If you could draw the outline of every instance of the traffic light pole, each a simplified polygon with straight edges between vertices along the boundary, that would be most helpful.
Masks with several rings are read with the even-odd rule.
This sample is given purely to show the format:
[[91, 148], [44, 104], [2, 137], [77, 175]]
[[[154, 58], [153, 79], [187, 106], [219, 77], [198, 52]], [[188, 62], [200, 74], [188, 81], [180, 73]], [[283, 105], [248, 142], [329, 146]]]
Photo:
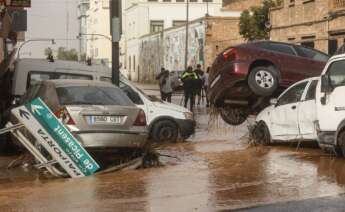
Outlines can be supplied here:
[[119, 44], [121, 32], [121, 0], [111, 0], [110, 3], [110, 25], [112, 40], [112, 83], [118, 86], [119, 84], [120, 71], [119, 56], [120, 55], [119, 48]]

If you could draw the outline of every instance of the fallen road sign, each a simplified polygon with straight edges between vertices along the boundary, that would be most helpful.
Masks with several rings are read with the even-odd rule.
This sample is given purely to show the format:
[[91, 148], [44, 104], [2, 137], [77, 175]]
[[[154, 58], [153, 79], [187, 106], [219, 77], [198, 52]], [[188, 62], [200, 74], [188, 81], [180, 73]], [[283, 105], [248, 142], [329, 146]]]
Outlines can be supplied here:
[[55, 116], [44, 102], [39, 98], [38, 98], [23, 106], [12, 109], [12, 113], [25, 127], [49, 153], [71, 177], [78, 177], [89, 176], [96, 172], [100, 167], [69, 131]]

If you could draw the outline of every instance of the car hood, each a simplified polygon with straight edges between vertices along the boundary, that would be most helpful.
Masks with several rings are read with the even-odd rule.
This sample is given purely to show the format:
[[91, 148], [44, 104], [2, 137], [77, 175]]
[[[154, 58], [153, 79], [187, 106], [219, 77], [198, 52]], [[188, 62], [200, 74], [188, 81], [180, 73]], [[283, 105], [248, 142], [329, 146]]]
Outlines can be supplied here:
[[166, 102], [153, 102], [153, 105], [156, 107], [162, 108], [163, 109], [170, 110], [183, 113], [186, 112], [190, 112], [189, 110], [181, 106], [174, 104]]

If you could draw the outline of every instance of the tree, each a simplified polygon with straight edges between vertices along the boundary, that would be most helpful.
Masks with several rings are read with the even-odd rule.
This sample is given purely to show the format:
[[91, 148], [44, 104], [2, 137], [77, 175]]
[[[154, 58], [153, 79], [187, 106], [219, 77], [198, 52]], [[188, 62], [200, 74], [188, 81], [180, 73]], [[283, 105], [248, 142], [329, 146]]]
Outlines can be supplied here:
[[52, 51], [53, 52], [51, 48], [49, 47], [44, 50], [44, 55], [47, 56], [52, 55]]
[[63, 47], [59, 47], [58, 50], [57, 57], [59, 60], [63, 60], [78, 61], [78, 52], [74, 49], [67, 50]]
[[267, 23], [269, 23], [269, 12], [271, 8], [280, 5], [282, 1], [280, 0], [264, 0], [262, 6], [254, 6], [249, 9], [250, 10], [244, 10], [241, 14], [239, 26], [240, 30], [240, 34], [242, 35], [244, 39], [251, 41], [255, 40], [268, 39], [269, 37], [269, 33], [270, 29], [267, 27]]

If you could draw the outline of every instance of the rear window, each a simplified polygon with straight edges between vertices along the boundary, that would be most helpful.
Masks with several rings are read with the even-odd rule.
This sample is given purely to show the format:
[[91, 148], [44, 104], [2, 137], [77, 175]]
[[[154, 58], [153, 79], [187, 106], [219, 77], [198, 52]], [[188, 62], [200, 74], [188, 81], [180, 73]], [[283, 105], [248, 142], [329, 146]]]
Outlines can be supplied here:
[[107, 87], [85, 86], [72, 86], [70, 87], [63, 87], [57, 88], [57, 94], [61, 105], [109, 105], [130, 106], [134, 106], [133, 102], [119, 89], [114, 87]]
[[320, 52], [307, 48], [301, 46], [297, 46], [298, 53], [300, 56], [315, 60], [323, 62], [327, 62], [329, 60], [329, 56], [326, 55]]

